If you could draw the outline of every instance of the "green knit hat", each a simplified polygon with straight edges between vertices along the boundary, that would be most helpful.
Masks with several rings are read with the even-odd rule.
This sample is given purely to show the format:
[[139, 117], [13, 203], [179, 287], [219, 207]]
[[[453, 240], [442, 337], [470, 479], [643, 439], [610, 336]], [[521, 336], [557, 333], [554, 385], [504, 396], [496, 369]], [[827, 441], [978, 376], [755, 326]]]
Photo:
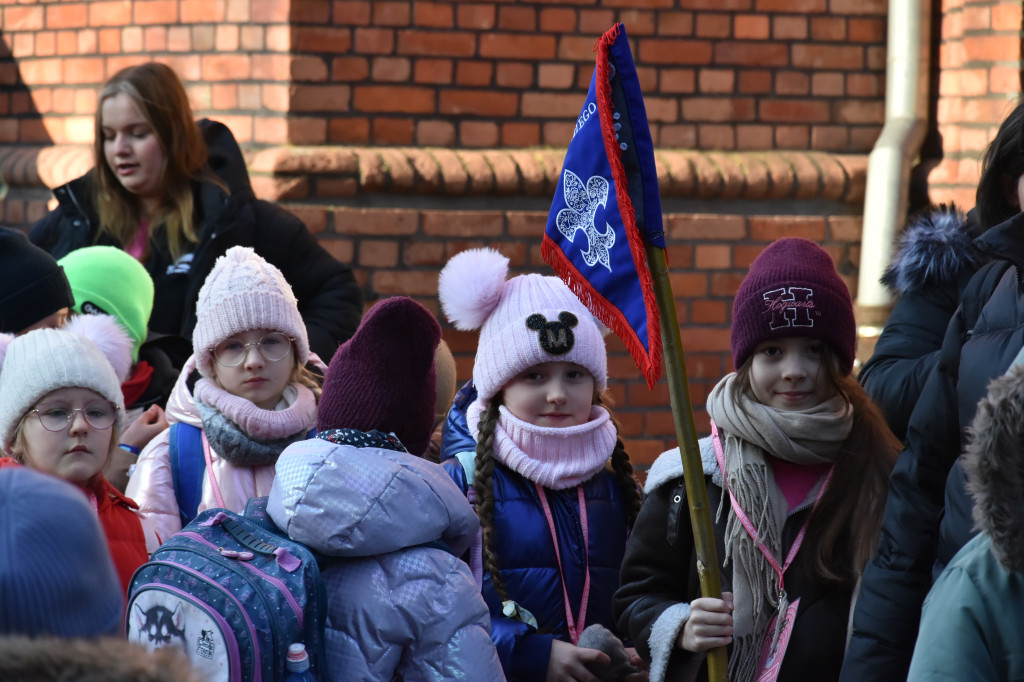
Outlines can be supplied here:
[[57, 262], [63, 267], [75, 298], [74, 312], [88, 314], [108, 314], [115, 317], [133, 341], [132, 361], [137, 363], [139, 348], [147, 336], [148, 324], [154, 301], [154, 288], [153, 281], [143, 265], [123, 250], [108, 246], [92, 246], [73, 251]]

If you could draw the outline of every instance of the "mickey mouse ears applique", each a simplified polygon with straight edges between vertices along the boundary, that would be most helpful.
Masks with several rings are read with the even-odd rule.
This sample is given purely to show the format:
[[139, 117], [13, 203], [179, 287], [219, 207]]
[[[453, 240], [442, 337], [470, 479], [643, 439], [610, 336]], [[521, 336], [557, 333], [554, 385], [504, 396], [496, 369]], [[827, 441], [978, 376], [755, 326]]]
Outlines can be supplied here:
[[578, 323], [578, 318], [570, 312], [562, 311], [559, 315], [557, 321], [548, 321], [542, 314], [532, 314], [526, 320], [526, 325], [530, 329], [538, 332], [538, 340], [543, 350], [552, 355], [564, 355], [570, 352], [575, 344], [575, 337], [572, 330]]

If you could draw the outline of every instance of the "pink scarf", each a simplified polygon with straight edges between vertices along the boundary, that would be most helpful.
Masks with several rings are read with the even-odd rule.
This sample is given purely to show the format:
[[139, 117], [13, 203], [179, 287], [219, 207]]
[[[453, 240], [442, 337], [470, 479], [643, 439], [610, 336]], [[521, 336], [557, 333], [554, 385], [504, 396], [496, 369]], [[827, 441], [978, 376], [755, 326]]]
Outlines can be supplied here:
[[[617, 431], [606, 408], [594, 405], [591, 409], [589, 421], [581, 425], [569, 427], [543, 427], [534, 425], [517, 418], [503, 406], [499, 407], [499, 415], [494, 434], [494, 458], [525, 478], [553, 490], [560, 490], [574, 487], [590, 479], [603, 468], [613, 452], [617, 438]], [[475, 401], [470, 407], [467, 416], [469, 427], [476, 438], [479, 434], [478, 427], [483, 405]]]
[[214, 408], [220, 412], [249, 436], [260, 441], [270, 441], [284, 438], [307, 431], [316, 424], [316, 402], [314, 394], [308, 387], [294, 383], [287, 386], [281, 401], [286, 405], [283, 409], [267, 410], [259, 407], [250, 401], [227, 392], [213, 381], [203, 378], [195, 384], [194, 397], [201, 402]]

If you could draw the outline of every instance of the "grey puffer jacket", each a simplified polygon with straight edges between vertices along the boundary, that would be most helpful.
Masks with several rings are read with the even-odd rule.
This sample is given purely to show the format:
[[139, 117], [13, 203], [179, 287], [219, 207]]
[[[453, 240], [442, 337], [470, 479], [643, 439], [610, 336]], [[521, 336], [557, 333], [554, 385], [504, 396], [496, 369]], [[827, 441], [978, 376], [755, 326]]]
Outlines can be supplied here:
[[505, 680], [490, 634], [489, 611], [467, 565], [458, 557], [467, 551], [480, 526], [473, 510], [462, 493], [440, 466], [409, 454], [393, 436], [349, 429], [328, 431], [284, 449], [276, 465], [276, 476], [268, 502], [268, 514], [290, 537], [337, 561], [326, 565], [322, 572], [328, 596], [326, 643], [328, 676], [331, 680], [366, 681]]

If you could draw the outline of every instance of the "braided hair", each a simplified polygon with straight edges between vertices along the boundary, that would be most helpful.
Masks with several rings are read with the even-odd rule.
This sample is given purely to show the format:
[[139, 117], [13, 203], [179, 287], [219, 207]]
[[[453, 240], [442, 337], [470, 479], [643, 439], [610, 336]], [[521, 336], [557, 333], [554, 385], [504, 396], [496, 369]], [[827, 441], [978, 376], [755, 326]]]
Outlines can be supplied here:
[[479, 433], [476, 446], [475, 470], [475, 502], [482, 533], [482, 565], [491, 577], [492, 583], [502, 602], [509, 600], [509, 596], [500, 577], [497, 556], [495, 551], [494, 498], [492, 479], [494, 467], [494, 432], [499, 412], [500, 400], [496, 398], [491, 400], [482, 414], [478, 425]]
[[[494, 467], [494, 433], [502, 398], [499, 393], [487, 406], [481, 415], [478, 425], [479, 435], [476, 445], [475, 472], [475, 502], [482, 533], [482, 567], [490, 575], [494, 588], [502, 602], [509, 600], [509, 595], [500, 576], [496, 547], [496, 531], [494, 525], [494, 496], [492, 483]], [[610, 464], [626, 503], [627, 525], [632, 528], [641, 506], [642, 500], [641, 490], [621, 437], [617, 435], [615, 446], [611, 455]], [[594, 404], [607, 408], [608, 399], [596, 394]], [[620, 425], [612, 418], [618, 435]]]

